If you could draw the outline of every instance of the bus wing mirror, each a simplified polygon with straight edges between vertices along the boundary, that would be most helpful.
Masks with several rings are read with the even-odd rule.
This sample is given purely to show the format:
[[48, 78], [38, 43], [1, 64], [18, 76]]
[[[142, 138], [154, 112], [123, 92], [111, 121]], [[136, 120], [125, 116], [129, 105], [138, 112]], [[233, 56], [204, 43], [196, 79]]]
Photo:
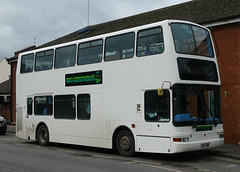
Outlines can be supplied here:
[[163, 96], [163, 89], [172, 89], [171, 82], [169, 81], [164, 81], [162, 84], [161, 88], [158, 88], [158, 96]]

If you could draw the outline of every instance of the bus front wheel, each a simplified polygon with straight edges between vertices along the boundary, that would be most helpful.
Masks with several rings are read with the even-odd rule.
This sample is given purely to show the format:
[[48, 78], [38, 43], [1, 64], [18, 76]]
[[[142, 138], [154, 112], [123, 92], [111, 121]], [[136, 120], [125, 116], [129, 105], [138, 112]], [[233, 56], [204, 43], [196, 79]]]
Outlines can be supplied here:
[[134, 139], [132, 133], [128, 130], [123, 130], [119, 132], [116, 138], [116, 145], [117, 151], [120, 155], [127, 156], [132, 156], [134, 154], [135, 150], [135, 146]]
[[45, 146], [49, 144], [49, 134], [48, 129], [46, 125], [42, 125], [38, 128], [37, 133], [37, 140], [39, 144]]

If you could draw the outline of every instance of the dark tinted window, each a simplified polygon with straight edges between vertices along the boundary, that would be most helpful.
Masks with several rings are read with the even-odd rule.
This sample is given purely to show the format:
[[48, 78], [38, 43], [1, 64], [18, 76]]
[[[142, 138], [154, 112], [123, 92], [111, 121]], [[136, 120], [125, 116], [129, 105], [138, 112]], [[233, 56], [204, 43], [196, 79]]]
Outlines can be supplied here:
[[186, 54], [190, 54], [206, 56], [212, 57], [214, 56], [211, 39], [210, 38], [210, 33], [206, 30], [200, 27], [195, 26], [188, 24], [176, 23], [171, 24], [171, 25], [174, 41], [176, 52]]
[[47, 50], [49, 51], [45, 51], [36, 53], [35, 66], [35, 71], [39, 71], [48, 70], [52, 69], [53, 63], [53, 50]]
[[220, 91], [220, 87], [218, 86], [199, 85], [181, 84], [175, 84], [173, 87], [173, 101], [174, 125], [177, 126], [191, 126], [195, 127], [198, 125], [214, 124], [218, 124], [221, 123], [221, 112]]
[[129, 33], [125, 34], [112, 37], [110, 37], [106, 39], [105, 56], [105, 61], [121, 60], [122, 59], [132, 58], [134, 55], [134, 50], [135, 34], [133, 33]]
[[158, 91], [156, 90], [145, 91], [145, 120], [149, 122], [168, 122], [170, 119], [170, 96], [169, 91], [165, 90], [163, 90], [163, 95], [158, 95]]
[[88, 94], [80, 94], [82, 95], [78, 95], [77, 98], [77, 115], [78, 119], [89, 120], [91, 115], [91, 110], [90, 95]]
[[20, 72], [23, 73], [28, 73], [33, 71], [34, 55], [35, 54], [30, 54], [26, 55], [23, 55], [21, 59], [21, 67]]
[[54, 97], [54, 117], [57, 119], [75, 119], [76, 115], [75, 104], [75, 95], [59, 95]]
[[160, 27], [155, 27], [157, 28], [146, 29], [148, 30], [143, 30], [138, 32], [137, 49], [137, 56], [142, 56], [158, 54], [163, 53], [164, 49], [163, 36], [162, 32], [162, 28]]
[[76, 45], [70, 45], [72, 46], [68, 46], [59, 48], [56, 49], [55, 62], [55, 68], [62, 68], [67, 67], [74, 66], [76, 61]]
[[33, 102], [32, 98], [28, 98], [27, 101], [27, 113], [28, 115], [32, 115], [32, 107], [33, 109], [32, 105], [33, 107]]
[[53, 109], [52, 105], [53, 107], [52, 100], [52, 96], [36, 96], [34, 99], [34, 111], [35, 115], [52, 115], [52, 107]]
[[202, 60], [183, 58], [179, 58], [177, 59], [179, 72], [180, 79], [185, 80], [193, 80], [206, 81], [210, 81], [217, 82], [218, 80], [218, 76], [215, 62]]
[[102, 61], [103, 49], [103, 40], [95, 40], [97, 41], [86, 42], [88, 43], [83, 43], [79, 44], [78, 57], [78, 65], [82, 65], [86, 64], [97, 63]]

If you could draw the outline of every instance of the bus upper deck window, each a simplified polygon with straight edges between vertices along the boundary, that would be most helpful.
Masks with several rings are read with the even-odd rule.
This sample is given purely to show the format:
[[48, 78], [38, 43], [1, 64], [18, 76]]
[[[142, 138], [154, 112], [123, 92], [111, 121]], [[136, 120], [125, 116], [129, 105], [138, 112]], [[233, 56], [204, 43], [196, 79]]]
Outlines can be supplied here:
[[22, 56], [21, 61], [21, 67], [20, 72], [23, 73], [28, 73], [33, 71], [34, 53], [33, 55], [33, 52], [32, 54], [24, 55]]
[[56, 49], [55, 62], [55, 68], [62, 68], [66, 67], [75, 66], [76, 58], [76, 45], [72, 45], [68, 46], [59, 48]]
[[108, 61], [119, 60], [123, 59], [132, 58], [134, 55], [134, 45], [135, 39], [134, 41], [135, 34], [131, 32], [132, 33], [128, 33], [111, 37], [110, 37], [106, 39], [105, 54], [105, 59], [103, 60]]
[[39, 71], [48, 70], [52, 69], [53, 61], [53, 50], [49, 50], [45, 51], [36, 53], [35, 66], [35, 71]]
[[177, 53], [190, 54], [203, 56], [212, 57], [214, 56], [212, 45], [212, 40], [211, 42], [210, 34], [206, 29], [196, 26], [188, 24], [178, 23], [172, 23], [171, 26], [174, 41], [175, 47], [175, 49]]
[[79, 44], [78, 55], [78, 65], [82, 65], [87, 64], [97, 63], [102, 61], [103, 49], [103, 40], [101, 39], [102, 40], [97, 40], [85, 43], [83, 43]]
[[137, 46], [137, 55], [138, 57], [157, 54], [163, 53], [164, 49], [163, 36], [162, 32], [162, 28], [160, 27], [156, 27], [154, 28], [148, 29], [139, 31], [138, 35]]

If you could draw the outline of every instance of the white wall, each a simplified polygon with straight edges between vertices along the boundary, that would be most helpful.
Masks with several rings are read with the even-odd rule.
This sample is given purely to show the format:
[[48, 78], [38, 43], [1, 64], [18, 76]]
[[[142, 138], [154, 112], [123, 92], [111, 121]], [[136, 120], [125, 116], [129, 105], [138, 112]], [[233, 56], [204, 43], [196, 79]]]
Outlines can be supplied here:
[[4, 59], [0, 60], [0, 83], [1, 83], [9, 79], [10, 71], [10, 65], [7, 63], [6, 58], [2, 58]]

